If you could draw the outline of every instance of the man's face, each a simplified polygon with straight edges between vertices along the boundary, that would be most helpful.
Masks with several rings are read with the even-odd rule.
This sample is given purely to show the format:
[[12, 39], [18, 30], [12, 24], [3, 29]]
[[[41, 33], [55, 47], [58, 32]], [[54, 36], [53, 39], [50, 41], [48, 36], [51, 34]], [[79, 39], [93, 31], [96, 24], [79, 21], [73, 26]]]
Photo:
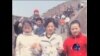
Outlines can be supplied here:
[[39, 27], [42, 23], [41, 20], [37, 20], [39, 21], [36, 21], [36, 23]]
[[34, 15], [39, 15], [39, 12], [34, 12]]
[[46, 30], [47, 34], [51, 34], [55, 31], [55, 27], [53, 23], [51, 22], [47, 25]]
[[71, 32], [73, 36], [77, 36], [80, 32], [80, 28], [79, 24], [75, 23], [76, 24], [72, 24], [71, 27]]

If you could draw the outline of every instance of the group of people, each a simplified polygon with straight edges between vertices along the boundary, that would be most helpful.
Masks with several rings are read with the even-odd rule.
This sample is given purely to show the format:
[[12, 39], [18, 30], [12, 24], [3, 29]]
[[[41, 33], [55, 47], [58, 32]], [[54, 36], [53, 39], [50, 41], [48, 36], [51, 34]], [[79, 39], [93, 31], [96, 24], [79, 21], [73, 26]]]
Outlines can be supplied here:
[[[81, 25], [79, 21], [77, 20], [72, 21], [69, 25], [68, 22], [70, 21], [70, 17], [69, 14], [66, 18], [63, 14], [61, 17], [60, 21], [58, 22], [54, 19], [56, 18], [47, 18], [44, 20], [39, 16], [39, 12], [40, 11], [36, 10], [34, 12], [34, 17], [31, 17], [34, 19], [28, 20], [30, 19], [21, 20], [24, 19], [23, 18], [15, 23], [14, 28], [16, 35], [17, 33], [16, 38], [15, 52], [15, 56], [87, 56], [87, 36], [81, 32]], [[59, 27], [59, 22], [62, 28], [61, 27], [61, 32], [62, 34], [65, 30], [63, 29], [67, 27], [64, 27], [64, 25], [67, 25], [69, 29], [68, 28], [69, 35], [68, 37], [67, 35], [65, 40], [63, 40], [63, 37], [57, 34], [55, 33], [57, 32], [55, 32], [58, 27]], [[64, 23], [65, 22], [67, 23]]]
[[45, 21], [44, 25], [40, 25], [40, 26], [44, 26], [45, 33], [41, 36], [36, 35], [33, 28], [32, 22], [31, 22], [28, 20], [24, 20], [22, 24], [22, 33], [21, 33], [17, 36], [16, 45], [15, 52], [17, 53], [14, 55], [19, 56], [60, 56], [62, 55], [65, 56], [63, 55], [67, 56], [65, 55], [72, 56], [87, 56], [87, 37], [82, 33], [81, 32], [81, 26], [79, 21], [77, 20], [76, 20], [72, 22], [71, 23], [69, 26], [70, 30], [70, 34], [71, 34], [68, 38], [63, 41], [61, 36], [56, 34], [55, 31], [58, 26], [58, 25], [55, 21], [54, 19], [50, 18], [49, 18]]

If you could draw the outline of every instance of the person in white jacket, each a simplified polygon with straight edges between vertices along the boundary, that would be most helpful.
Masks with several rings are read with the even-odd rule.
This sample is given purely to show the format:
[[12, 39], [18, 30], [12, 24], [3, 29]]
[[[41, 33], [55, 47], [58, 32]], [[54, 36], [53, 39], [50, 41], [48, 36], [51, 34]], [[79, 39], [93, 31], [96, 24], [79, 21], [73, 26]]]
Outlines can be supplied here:
[[40, 53], [38, 51], [39, 49], [39, 44], [40, 40], [38, 36], [34, 35], [33, 31], [32, 30], [32, 26], [30, 21], [25, 20], [22, 25], [22, 27], [23, 33], [19, 34], [17, 38], [16, 45], [16, 50], [15, 48], [16, 53], [15, 56], [36, 56]]
[[53, 20], [55, 19], [49, 18], [51, 19], [47, 19], [47, 21], [46, 21], [44, 26], [46, 27], [46, 32], [42, 38], [41, 36], [41, 42], [40, 43], [42, 54], [41, 56], [59, 56], [59, 55], [63, 50], [63, 44], [62, 37], [56, 34], [55, 33], [56, 27], [58, 27], [55, 21]]

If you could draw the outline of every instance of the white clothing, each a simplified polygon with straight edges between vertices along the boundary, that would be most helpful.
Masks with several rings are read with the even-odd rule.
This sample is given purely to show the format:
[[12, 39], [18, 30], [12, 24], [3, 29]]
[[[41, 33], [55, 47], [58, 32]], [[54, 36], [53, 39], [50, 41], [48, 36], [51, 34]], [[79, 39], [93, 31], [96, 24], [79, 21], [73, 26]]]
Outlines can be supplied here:
[[42, 50], [42, 56], [59, 56], [58, 52], [58, 48], [63, 48], [63, 44], [62, 37], [56, 34], [53, 34], [50, 38], [49, 40], [46, 36], [41, 37], [41, 43], [40, 43]]
[[17, 38], [16, 45], [16, 56], [35, 56], [37, 55], [33, 54], [32, 50], [33, 51], [32, 45], [35, 43], [39, 43], [40, 41], [39, 37], [33, 34], [33, 33], [30, 35], [26, 35], [24, 32], [23, 34], [19, 34]]
[[68, 17], [66, 17], [65, 20], [66, 23], [70, 21], [70, 18]]
[[65, 18], [67, 16], [63, 15], [62, 14], [61, 18]]
[[37, 25], [34, 25], [34, 30], [35, 30], [39, 27]]

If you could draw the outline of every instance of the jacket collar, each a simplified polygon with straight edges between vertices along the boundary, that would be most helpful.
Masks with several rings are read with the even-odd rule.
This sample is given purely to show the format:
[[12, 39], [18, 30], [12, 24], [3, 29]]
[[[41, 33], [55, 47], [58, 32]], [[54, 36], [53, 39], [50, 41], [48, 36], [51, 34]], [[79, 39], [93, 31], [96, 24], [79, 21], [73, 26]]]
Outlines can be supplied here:
[[55, 33], [53, 33], [50, 38], [47, 38], [46, 33], [44, 37], [46, 39], [44, 40], [48, 40], [51, 41], [55, 39]]
[[82, 35], [81, 31], [77, 36], [72, 36], [74, 39], [75, 37], [78, 38]]
[[23, 32], [24, 35], [30, 36], [34, 35], [33, 31], [29, 33], [27, 33]]

